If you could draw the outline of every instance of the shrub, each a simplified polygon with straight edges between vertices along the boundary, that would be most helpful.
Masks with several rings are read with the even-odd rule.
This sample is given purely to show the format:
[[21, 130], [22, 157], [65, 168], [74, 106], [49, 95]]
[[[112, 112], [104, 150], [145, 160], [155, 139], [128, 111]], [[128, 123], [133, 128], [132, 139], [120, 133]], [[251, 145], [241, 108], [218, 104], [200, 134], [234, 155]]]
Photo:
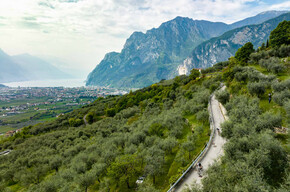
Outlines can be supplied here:
[[239, 72], [235, 74], [235, 79], [239, 82], [244, 81], [242, 82], [246, 82], [246, 81], [248, 77], [248, 73], [246, 72]]
[[281, 58], [285, 57], [289, 57], [290, 55], [290, 45], [281, 45], [277, 51], [277, 56], [279, 57], [283, 57]]
[[209, 116], [208, 111], [204, 109], [205, 110], [199, 111], [196, 115], [196, 119], [200, 121], [204, 122], [208, 121]]
[[250, 54], [254, 52], [255, 51], [253, 47], [253, 44], [250, 42], [246, 43], [245, 45], [238, 49], [238, 50], [235, 55], [235, 58], [242, 64], [243, 64], [247, 63], [250, 57]]
[[279, 58], [275, 57], [272, 57], [268, 59], [262, 59], [259, 61], [259, 65], [262, 67], [266, 68], [268, 72], [269, 71], [270, 73], [270, 71], [277, 74], [278, 73], [283, 72], [285, 70], [285, 66], [282, 64], [281, 63]]
[[272, 85], [272, 89], [276, 92], [280, 92], [285, 90], [290, 89], [290, 79], [280, 82], [274, 82]]
[[284, 103], [284, 107], [286, 112], [287, 122], [289, 127], [290, 125], [290, 99], [286, 100]]
[[254, 83], [249, 83], [247, 86], [248, 90], [251, 95], [256, 95], [260, 97], [265, 93], [265, 84], [262, 82], [252, 82]]
[[220, 103], [225, 104], [229, 101], [230, 97], [230, 95], [228, 91], [226, 90], [221, 90], [217, 92], [216, 95], [217, 98]]
[[110, 108], [106, 110], [106, 116], [111, 117], [115, 116], [116, 112], [116, 109], [114, 108]]
[[289, 90], [285, 90], [274, 94], [273, 96], [273, 100], [278, 104], [282, 106], [284, 102], [286, 102], [289, 98], [290, 100], [290, 92]]
[[262, 51], [256, 52], [251, 54], [250, 57], [250, 62], [254, 63], [258, 63], [260, 61], [258, 60], [264, 59], [268, 57], [269, 57], [269, 56], [268, 52], [267, 52], [263, 50]]

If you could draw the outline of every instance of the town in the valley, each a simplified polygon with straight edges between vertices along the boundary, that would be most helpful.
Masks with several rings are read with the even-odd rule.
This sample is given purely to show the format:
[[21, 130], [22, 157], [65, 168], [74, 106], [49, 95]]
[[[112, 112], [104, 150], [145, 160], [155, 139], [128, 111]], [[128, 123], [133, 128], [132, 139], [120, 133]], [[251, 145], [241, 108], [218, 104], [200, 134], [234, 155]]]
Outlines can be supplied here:
[[100, 97], [105, 97], [109, 95], [121, 95], [127, 93], [126, 90], [120, 90], [102, 87], [77, 87], [73, 88], [57, 87], [0, 87], [0, 135], [5, 136], [10, 136], [19, 131], [21, 127], [32, 125], [54, 119], [63, 114], [67, 113], [84, 105], [89, 104]]

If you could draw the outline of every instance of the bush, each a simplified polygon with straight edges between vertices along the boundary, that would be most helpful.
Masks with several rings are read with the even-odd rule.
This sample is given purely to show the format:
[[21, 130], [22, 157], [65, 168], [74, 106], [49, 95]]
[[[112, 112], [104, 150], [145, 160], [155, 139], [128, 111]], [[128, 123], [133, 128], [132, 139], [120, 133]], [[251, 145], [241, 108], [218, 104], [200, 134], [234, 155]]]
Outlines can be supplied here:
[[258, 60], [264, 59], [269, 57], [269, 55], [267, 51], [261, 50], [263, 51], [255, 52], [257, 53], [252, 53], [250, 56], [250, 62], [253, 63], [257, 63], [260, 61]]
[[280, 82], [275, 82], [272, 84], [272, 88], [275, 92], [279, 92], [283, 91], [287, 89], [290, 89], [290, 79]]
[[262, 59], [259, 61], [259, 65], [262, 67], [266, 68], [268, 72], [269, 71], [270, 73], [270, 71], [277, 74], [278, 73], [282, 72], [286, 69], [284, 65], [282, 64], [281, 63], [279, 58], [275, 57], [271, 57], [268, 59]]
[[250, 54], [254, 52], [255, 51], [253, 47], [253, 44], [250, 42], [246, 43], [245, 45], [238, 49], [238, 50], [235, 55], [235, 58], [242, 64], [244, 64], [248, 62], [250, 57]]
[[252, 82], [254, 83], [249, 83], [247, 86], [248, 90], [251, 95], [256, 95], [260, 97], [265, 93], [265, 84], [262, 82]]
[[284, 106], [286, 113], [287, 120], [288, 126], [289, 128], [290, 124], [290, 99], [289, 99], [284, 102]]
[[229, 101], [230, 97], [230, 95], [228, 91], [226, 90], [221, 90], [217, 92], [216, 95], [217, 98], [220, 103], [225, 104]]
[[281, 45], [277, 51], [277, 56], [282, 58], [285, 57], [289, 57], [290, 55], [290, 45]]
[[239, 72], [237, 73], [236, 73], [234, 77], [235, 77], [235, 79], [239, 82], [244, 81], [242, 82], [246, 82], [246, 81], [248, 77], [248, 73], [246, 72]]
[[282, 106], [284, 103], [285, 102], [289, 99], [290, 99], [290, 92], [289, 90], [285, 90], [274, 94], [273, 96], [273, 100], [278, 104]]
[[208, 121], [209, 116], [208, 111], [204, 109], [205, 110], [199, 111], [196, 115], [196, 119], [199, 121], [205, 122]]
[[106, 110], [106, 116], [111, 117], [115, 116], [116, 112], [116, 109], [114, 108], [110, 108]]

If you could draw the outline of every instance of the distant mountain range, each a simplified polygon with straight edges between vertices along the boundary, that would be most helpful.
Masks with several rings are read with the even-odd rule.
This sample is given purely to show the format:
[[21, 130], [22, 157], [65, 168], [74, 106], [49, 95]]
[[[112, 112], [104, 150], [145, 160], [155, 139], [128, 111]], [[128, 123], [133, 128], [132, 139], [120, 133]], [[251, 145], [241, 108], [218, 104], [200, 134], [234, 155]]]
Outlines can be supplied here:
[[72, 76], [66, 73], [61, 71], [49, 63], [37, 57], [32, 56], [28, 54], [17, 55], [15, 56], [10, 56], [0, 49], [0, 83], [3, 83], [21, 81], [38, 80], [59, 79], [72, 78]]
[[204, 42], [195, 48], [189, 57], [184, 60], [183, 64], [178, 67], [187, 73], [184, 74], [188, 74], [192, 68], [205, 68], [210, 67], [216, 63], [227, 60], [229, 57], [233, 56], [238, 49], [243, 45], [248, 42], [253, 42], [254, 48], [258, 48], [262, 43], [267, 41], [271, 31], [276, 28], [279, 23], [284, 20], [290, 20], [290, 11], [289, 13], [283, 14], [273, 19], [271, 19], [261, 24], [255, 25], [250, 25], [235, 29], [229, 31], [218, 37], [209, 40]]
[[0, 84], [0, 88], [3, 88], [8, 87], [2, 84]]
[[[132, 87], [137, 88], [144, 87], [164, 79], [168, 79], [180, 74], [185, 74], [189, 72], [191, 67], [208, 67], [212, 63], [205, 60], [200, 62], [211, 63], [208, 65], [196, 65], [192, 62], [187, 65], [183, 61], [188, 62], [194, 54], [194, 50], [201, 46], [205, 42], [213, 38], [232, 33], [231, 30], [253, 24], [259, 24], [269, 19], [274, 18], [282, 14], [287, 13], [287, 11], [268, 11], [229, 25], [221, 22], [213, 22], [201, 20], [193, 20], [189, 18], [178, 17], [170, 21], [164, 23], [158, 28], [153, 28], [145, 33], [139, 32], [134, 32], [127, 40], [121, 53], [112, 52], [107, 54], [104, 58], [89, 75], [87, 79], [87, 85], [117, 87]], [[263, 28], [255, 28], [258, 30], [271, 29], [277, 27], [278, 21], [268, 24], [273, 26], [264, 25]], [[257, 37], [260, 42], [268, 37], [269, 33], [259, 33], [258, 31], [257, 35], [264, 35], [263, 38]], [[242, 33], [239, 33], [239, 42], [244, 42]], [[231, 49], [235, 50], [241, 46], [239, 43]], [[232, 55], [235, 51], [230, 52]], [[226, 56], [231, 55], [225, 54]]]

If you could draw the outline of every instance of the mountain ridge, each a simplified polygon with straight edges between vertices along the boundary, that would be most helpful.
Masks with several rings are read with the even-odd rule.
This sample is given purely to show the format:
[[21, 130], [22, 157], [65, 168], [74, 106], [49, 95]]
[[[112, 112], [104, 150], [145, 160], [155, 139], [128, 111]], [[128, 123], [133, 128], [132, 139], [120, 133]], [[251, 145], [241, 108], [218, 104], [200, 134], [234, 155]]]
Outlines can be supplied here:
[[18, 55], [11, 56], [7, 54], [0, 48], [0, 83], [5, 83], [23, 81], [37, 80], [44, 79], [44, 80], [49, 79], [54, 79], [71, 78], [72, 76], [65, 73], [59, 70], [51, 64], [46, 62], [39, 58], [26, 53]]
[[224, 61], [228, 58], [234, 55], [235, 52], [244, 44], [248, 42], [252, 42], [255, 48], [256, 48], [268, 39], [270, 33], [281, 21], [286, 20], [290, 20], [290, 11], [277, 17], [269, 20], [261, 24], [254, 25], [250, 25], [234, 29], [229, 31], [218, 37], [213, 38], [202, 43], [194, 49], [189, 57], [184, 60], [182, 65], [179, 66], [179, 68], [183, 68], [186, 73], [184, 74], [188, 74], [189, 70], [193, 68], [205, 68], [210, 67], [214, 64], [218, 62]]
[[[127, 39], [121, 52], [119, 53], [115, 52], [107, 53], [104, 58], [87, 77], [87, 86], [129, 87], [140, 88], [159, 81], [162, 79], [169, 79], [174, 77], [175, 75], [183, 73], [188, 73], [185, 68], [180, 68], [180, 64], [192, 53], [192, 50], [202, 43], [214, 37], [218, 37], [227, 31], [231, 30], [234, 25], [242, 25], [244, 20], [229, 25], [221, 22], [214, 22], [199, 20], [195, 20], [178, 16], [172, 20], [163, 23], [157, 28], [150, 29], [145, 33], [139, 32], [135, 32]], [[274, 14], [270, 11], [268, 14], [264, 14], [265, 18]], [[259, 22], [262, 20], [259, 15]]]

